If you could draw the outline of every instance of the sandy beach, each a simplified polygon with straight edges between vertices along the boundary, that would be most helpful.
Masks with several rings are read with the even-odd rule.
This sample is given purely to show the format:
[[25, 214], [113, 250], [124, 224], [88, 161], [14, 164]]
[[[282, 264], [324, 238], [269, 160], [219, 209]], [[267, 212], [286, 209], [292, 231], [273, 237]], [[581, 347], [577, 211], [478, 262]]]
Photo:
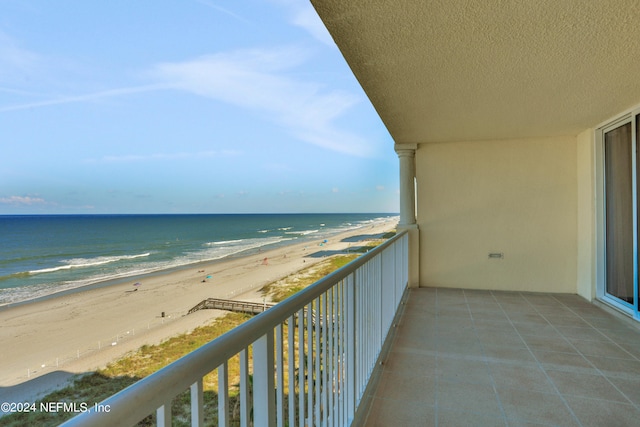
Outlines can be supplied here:
[[[359, 236], [364, 240], [394, 229], [398, 222], [394, 220], [350, 231], [331, 238], [320, 246], [321, 240], [295, 244], [244, 257], [218, 261], [179, 270], [138, 277], [126, 282], [67, 294], [0, 310], [0, 401], [32, 401], [44, 393], [62, 385], [75, 374], [94, 370], [145, 344], [154, 344], [181, 333], [185, 333], [221, 314], [214, 310], [203, 310], [186, 316], [187, 311], [204, 299], [212, 297], [257, 301], [263, 300], [258, 290], [265, 285], [323, 260], [326, 256], [365, 244], [354, 237]], [[133, 282], [141, 282], [135, 288]]]

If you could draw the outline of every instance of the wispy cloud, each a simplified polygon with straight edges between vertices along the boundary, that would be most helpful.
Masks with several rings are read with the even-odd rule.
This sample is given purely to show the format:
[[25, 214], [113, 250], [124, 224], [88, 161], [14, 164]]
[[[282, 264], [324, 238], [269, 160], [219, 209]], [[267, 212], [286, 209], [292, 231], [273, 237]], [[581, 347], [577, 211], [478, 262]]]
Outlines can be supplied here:
[[13, 79], [19, 76], [23, 78], [32, 76], [32, 69], [39, 67], [43, 59], [39, 55], [20, 46], [17, 41], [4, 32], [0, 31], [0, 80]]
[[0, 203], [4, 204], [13, 205], [28, 206], [42, 204], [46, 204], [46, 201], [43, 199], [38, 197], [24, 196], [17, 196], [13, 196], [5, 197], [0, 198]]
[[42, 97], [42, 93], [40, 93], [11, 88], [5, 87], [0, 87], [0, 92], [8, 93], [10, 94], [23, 96], [36, 97]]
[[67, 96], [45, 100], [0, 107], [0, 112], [4, 112], [29, 109], [56, 105], [83, 102], [89, 102], [105, 98], [115, 97], [144, 92], [150, 92], [172, 88], [170, 85], [156, 84], [147, 85], [132, 87], [119, 88], [95, 92], [79, 95]]
[[[83, 67], [75, 61], [49, 53], [44, 53], [30, 49], [23, 40], [16, 38], [0, 29], [0, 91], [18, 96], [37, 97], [42, 98], [56, 92], [59, 88], [66, 87], [69, 82], [75, 82], [81, 78], [80, 71]], [[31, 42], [35, 41], [30, 37]]]
[[208, 7], [216, 10], [234, 18], [245, 23], [249, 23], [249, 21], [241, 16], [235, 13], [228, 9], [224, 8], [209, 0], [196, 0], [196, 2]]
[[292, 24], [301, 28], [308, 32], [313, 37], [324, 44], [331, 46], [335, 45], [335, 44], [330, 34], [317, 14], [310, 2], [297, 0], [274, 0], [274, 2], [281, 5], [287, 9]]
[[122, 163], [135, 162], [175, 160], [179, 160], [203, 158], [225, 157], [238, 156], [242, 154], [242, 152], [235, 150], [206, 150], [208, 151], [190, 152], [162, 153], [144, 154], [109, 155], [104, 156], [98, 159], [91, 158], [84, 161], [87, 163]]
[[267, 50], [243, 50], [204, 56], [184, 62], [158, 64], [151, 74], [168, 86], [172, 84], [175, 88], [267, 114], [300, 140], [328, 149], [357, 156], [369, 156], [368, 144], [360, 137], [338, 127], [334, 122], [361, 99], [352, 94], [336, 90], [328, 90], [321, 84], [294, 78], [291, 73], [308, 58], [308, 52], [292, 46]]

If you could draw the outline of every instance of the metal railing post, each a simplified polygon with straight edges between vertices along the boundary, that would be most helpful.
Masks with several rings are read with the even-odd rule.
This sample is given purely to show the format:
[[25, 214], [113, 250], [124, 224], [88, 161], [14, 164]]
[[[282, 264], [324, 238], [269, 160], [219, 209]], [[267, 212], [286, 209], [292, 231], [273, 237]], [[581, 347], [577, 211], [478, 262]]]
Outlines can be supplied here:
[[276, 419], [278, 427], [284, 427], [285, 423], [285, 412], [284, 401], [285, 397], [284, 386], [285, 381], [284, 380], [285, 367], [284, 358], [284, 345], [283, 324], [281, 324], [276, 327], [276, 383]]
[[306, 397], [305, 390], [306, 381], [305, 380], [305, 362], [306, 358], [305, 351], [305, 329], [306, 331], [304, 309], [300, 309], [298, 313], [298, 388], [298, 393], [299, 401], [298, 406], [299, 416], [299, 425], [304, 427], [306, 416], [305, 407], [306, 403], [305, 398]]
[[240, 412], [240, 427], [248, 427], [250, 424], [250, 412], [251, 414], [249, 395], [249, 373], [248, 354], [248, 350], [246, 348], [240, 352]]
[[171, 427], [172, 422], [171, 407], [171, 402], [167, 402], [156, 410], [156, 416], [157, 420], [156, 425], [158, 427]]
[[350, 425], [355, 415], [356, 395], [356, 330], [355, 326], [356, 312], [356, 291], [355, 286], [356, 280], [355, 272], [346, 279], [346, 290], [345, 309], [346, 321], [344, 342], [345, 340], [346, 401], [346, 424]]
[[273, 331], [270, 331], [253, 343], [253, 402], [254, 426], [259, 427], [275, 427], [275, 397], [274, 374], [274, 342]]
[[198, 381], [191, 385], [191, 415], [192, 427], [200, 427], [204, 426], [203, 399], [203, 381], [201, 377]]
[[288, 318], [288, 361], [287, 359], [288, 367], [288, 405], [289, 427], [296, 427], [296, 394], [295, 379], [296, 371], [295, 373], [296, 364], [295, 347], [296, 325], [296, 319], [295, 314]]
[[225, 362], [217, 368], [218, 375], [218, 427], [229, 427], [229, 405], [228, 382], [228, 363]]

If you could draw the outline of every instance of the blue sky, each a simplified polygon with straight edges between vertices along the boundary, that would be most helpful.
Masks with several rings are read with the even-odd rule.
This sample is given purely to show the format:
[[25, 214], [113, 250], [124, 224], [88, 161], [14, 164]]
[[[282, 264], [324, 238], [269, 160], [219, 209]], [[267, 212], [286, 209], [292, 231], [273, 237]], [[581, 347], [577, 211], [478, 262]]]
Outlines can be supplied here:
[[162, 1], [0, 0], [0, 214], [81, 213], [229, 213], [260, 212], [398, 212], [398, 161], [393, 149], [393, 142], [308, 0], [255, 0], [237, 1], [203, 0]]

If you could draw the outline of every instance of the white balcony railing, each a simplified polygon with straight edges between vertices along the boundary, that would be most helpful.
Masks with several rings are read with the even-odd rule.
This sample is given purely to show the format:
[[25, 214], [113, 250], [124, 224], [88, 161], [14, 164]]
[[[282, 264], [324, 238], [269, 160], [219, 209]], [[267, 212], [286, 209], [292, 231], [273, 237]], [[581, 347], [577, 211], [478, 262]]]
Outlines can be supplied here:
[[[205, 421], [205, 405], [212, 406], [214, 401], [206, 402], [203, 384], [210, 379], [209, 374], [217, 375], [217, 411], [213, 407], [207, 417], [207, 424], [251, 426], [346, 426], [351, 424], [405, 291], [408, 279], [408, 236], [404, 231], [347, 265], [263, 313], [102, 402], [103, 412], [92, 410], [67, 421], [63, 426], [132, 426], [154, 413], [157, 426], [170, 426], [172, 422], [171, 406], [176, 396], [190, 389], [191, 426], [203, 426]], [[239, 355], [239, 380], [229, 378], [229, 368], [235, 355]], [[239, 403], [230, 408], [231, 399]]]

